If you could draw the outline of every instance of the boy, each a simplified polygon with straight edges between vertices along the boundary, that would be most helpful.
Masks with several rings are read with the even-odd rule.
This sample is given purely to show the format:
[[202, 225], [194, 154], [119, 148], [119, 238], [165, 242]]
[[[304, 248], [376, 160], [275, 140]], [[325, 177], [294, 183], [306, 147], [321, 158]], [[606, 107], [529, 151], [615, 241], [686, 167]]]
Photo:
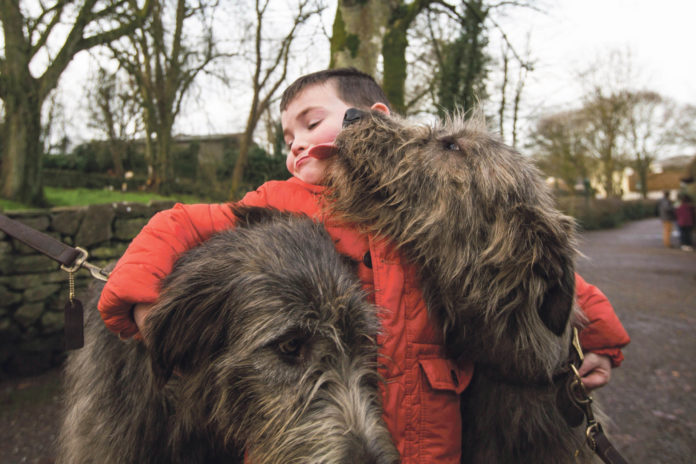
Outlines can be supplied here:
[[[378, 338], [382, 364], [384, 418], [404, 463], [459, 463], [461, 453], [461, 416], [459, 408], [459, 394], [468, 386], [474, 365], [466, 359], [455, 360], [447, 359], [439, 330], [432, 326], [419, 286], [416, 269], [404, 261], [389, 244], [338, 223], [321, 208], [322, 181], [330, 160], [310, 157], [307, 152], [311, 147], [333, 141], [341, 128], [344, 114], [349, 107], [369, 108], [389, 113], [386, 96], [371, 77], [353, 69], [337, 69], [318, 72], [300, 78], [284, 92], [281, 102], [282, 122], [285, 140], [289, 147], [286, 165], [293, 177], [286, 181], [271, 181], [245, 196], [241, 203], [256, 206], [267, 206], [309, 215], [323, 222], [336, 244], [338, 251], [358, 262], [358, 274], [370, 299], [379, 306], [383, 332]], [[133, 242], [114, 270], [101, 296], [99, 308], [108, 327], [123, 337], [134, 336], [143, 326], [149, 305], [156, 300], [159, 280], [169, 273], [179, 254], [197, 245], [215, 233], [232, 226], [234, 219], [226, 205], [177, 205], [173, 209], [156, 215]], [[605, 297], [597, 289], [576, 277], [578, 300], [591, 321], [580, 337], [588, 354], [581, 370], [586, 386], [595, 388], [608, 382], [611, 365], [617, 366], [622, 360], [620, 348], [629, 342], [628, 337]], [[129, 315], [134, 304], [134, 320]]]

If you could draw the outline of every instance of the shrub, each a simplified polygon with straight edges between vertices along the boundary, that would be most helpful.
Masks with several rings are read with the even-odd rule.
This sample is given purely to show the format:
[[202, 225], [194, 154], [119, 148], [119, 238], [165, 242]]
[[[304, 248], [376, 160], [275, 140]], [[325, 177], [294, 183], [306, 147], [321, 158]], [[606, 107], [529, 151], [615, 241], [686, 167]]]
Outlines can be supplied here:
[[[44, 154], [42, 158], [42, 165], [44, 168], [51, 169], [75, 171], [83, 173], [106, 173], [114, 168], [112, 156], [109, 150], [109, 143], [102, 141], [92, 141], [76, 146], [72, 153], [66, 154]], [[133, 143], [126, 142], [125, 150], [122, 162], [125, 171], [132, 171], [139, 175], [145, 175], [147, 170], [144, 155], [136, 151]]]
[[200, 143], [193, 141], [185, 148], [177, 147], [174, 143], [172, 146], [172, 168], [175, 178], [182, 178], [191, 180], [196, 179], [198, 167], [198, 154], [200, 150]]
[[[245, 191], [250, 191], [255, 189], [268, 180], [284, 180], [290, 177], [285, 164], [285, 157], [278, 155], [270, 154], [260, 147], [255, 145], [250, 149], [249, 153], [248, 162], [244, 172], [242, 189]], [[225, 151], [222, 164], [217, 171], [217, 179], [225, 184], [229, 184], [238, 154], [238, 149], [230, 149]]]
[[613, 198], [607, 199], [587, 199], [580, 197], [563, 197], [557, 199], [557, 207], [566, 214], [575, 217], [581, 229], [586, 230], [592, 230], [612, 228], [617, 227], [627, 221], [653, 217], [656, 210], [656, 200], [635, 200], [625, 201]]

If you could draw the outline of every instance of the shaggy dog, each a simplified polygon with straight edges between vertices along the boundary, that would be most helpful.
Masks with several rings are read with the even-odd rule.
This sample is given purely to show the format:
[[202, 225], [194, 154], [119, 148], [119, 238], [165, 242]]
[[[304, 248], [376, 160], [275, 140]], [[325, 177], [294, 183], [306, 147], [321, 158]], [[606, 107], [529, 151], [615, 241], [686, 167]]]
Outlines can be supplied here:
[[489, 463], [555, 463], [587, 460], [583, 431], [570, 427], [555, 404], [569, 353], [574, 296], [575, 221], [556, 210], [548, 190], [536, 168], [522, 156], [487, 133], [481, 122], [455, 117], [433, 127], [414, 124], [382, 113], [349, 109], [334, 147], [319, 146], [312, 154], [318, 158], [336, 154], [329, 173], [327, 195], [329, 208], [346, 222], [394, 241], [406, 258], [419, 266], [421, 281], [432, 319], [441, 327], [451, 358], [463, 356], [476, 362], [475, 376], [464, 397], [464, 462]]
[[398, 462], [399, 457], [383, 422], [376, 370], [378, 321], [375, 308], [367, 303], [352, 266], [338, 255], [326, 230], [311, 220], [263, 209], [237, 209], [237, 228], [218, 235], [183, 256], [163, 284], [161, 296], [148, 319], [147, 345], [131, 341], [124, 343], [105, 329], [95, 310], [89, 313], [85, 348], [69, 356], [66, 372], [67, 410], [59, 441], [61, 463], [188, 463], [241, 462], [244, 449], [254, 464], [324, 463], [329, 464], [367, 463], [390, 464]]

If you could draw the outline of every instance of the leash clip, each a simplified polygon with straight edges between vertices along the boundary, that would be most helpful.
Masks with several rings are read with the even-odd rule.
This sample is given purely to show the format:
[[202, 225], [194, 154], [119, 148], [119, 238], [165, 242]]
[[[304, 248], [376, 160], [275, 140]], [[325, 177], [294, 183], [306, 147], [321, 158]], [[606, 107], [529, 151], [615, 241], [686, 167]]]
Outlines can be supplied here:
[[103, 269], [88, 262], [87, 259], [89, 256], [88, 252], [84, 248], [78, 247], [74, 248], [79, 251], [80, 255], [76, 259], [72, 266], [68, 267], [64, 265], [61, 265], [61, 269], [71, 274], [78, 271], [82, 267], [86, 268], [90, 273], [93, 278], [106, 282], [109, 275], [104, 273]]

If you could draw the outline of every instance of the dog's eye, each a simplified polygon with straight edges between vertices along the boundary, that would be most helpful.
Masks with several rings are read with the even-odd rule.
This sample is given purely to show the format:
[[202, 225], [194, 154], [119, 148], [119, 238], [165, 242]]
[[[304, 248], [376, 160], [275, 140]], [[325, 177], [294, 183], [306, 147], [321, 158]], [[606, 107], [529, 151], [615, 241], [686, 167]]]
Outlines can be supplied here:
[[299, 355], [303, 342], [300, 338], [293, 338], [280, 342], [277, 346], [277, 348], [280, 353], [287, 356], [295, 356]]
[[457, 151], [460, 149], [458, 144], [457, 144], [455, 140], [451, 139], [445, 139], [441, 141], [441, 142], [444, 149], [450, 151]]

